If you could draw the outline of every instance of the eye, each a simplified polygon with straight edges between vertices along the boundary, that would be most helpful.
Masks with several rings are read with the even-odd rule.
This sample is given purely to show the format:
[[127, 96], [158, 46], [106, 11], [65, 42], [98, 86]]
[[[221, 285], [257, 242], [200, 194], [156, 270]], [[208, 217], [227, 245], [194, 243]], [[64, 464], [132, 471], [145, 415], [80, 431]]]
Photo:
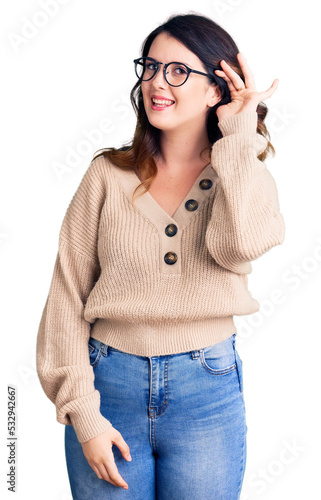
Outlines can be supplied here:
[[154, 71], [156, 69], [156, 65], [153, 63], [146, 63], [146, 69]]
[[178, 76], [187, 74], [186, 68], [181, 66], [175, 66], [174, 71]]

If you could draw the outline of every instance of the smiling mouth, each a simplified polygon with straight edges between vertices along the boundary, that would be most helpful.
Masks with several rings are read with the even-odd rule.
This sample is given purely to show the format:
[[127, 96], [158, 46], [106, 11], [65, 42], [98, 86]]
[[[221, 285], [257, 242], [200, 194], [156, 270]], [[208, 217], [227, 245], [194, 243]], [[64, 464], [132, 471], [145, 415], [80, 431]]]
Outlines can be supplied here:
[[165, 99], [159, 99], [151, 98], [152, 103], [154, 106], [163, 108], [168, 107], [174, 104], [174, 101]]

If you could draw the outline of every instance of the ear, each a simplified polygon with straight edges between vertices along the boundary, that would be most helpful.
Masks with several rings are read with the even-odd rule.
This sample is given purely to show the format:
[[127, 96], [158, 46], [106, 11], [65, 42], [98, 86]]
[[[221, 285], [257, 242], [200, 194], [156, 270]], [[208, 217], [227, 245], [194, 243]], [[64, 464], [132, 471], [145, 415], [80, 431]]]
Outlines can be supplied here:
[[221, 93], [220, 89], [218, 85], [213, 84], [209, 87], [208, 92], [208, 101], [207, 103], [209, 107], [212, 107], [218, 103], [221, 99]]

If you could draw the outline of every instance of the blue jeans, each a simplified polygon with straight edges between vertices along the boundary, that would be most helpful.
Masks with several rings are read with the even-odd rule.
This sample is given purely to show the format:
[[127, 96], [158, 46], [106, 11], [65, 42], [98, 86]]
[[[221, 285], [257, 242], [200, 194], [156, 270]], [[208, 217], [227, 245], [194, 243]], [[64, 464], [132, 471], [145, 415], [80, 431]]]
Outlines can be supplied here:
[[169, 355], [143, 357], [123, 352], [90, 337], [88, 345], [90, 362], [95, 373], [95, 386], [101, 394], [101, 412], [121, 434], [130, 448], [132, 462], [126, 462], [117, 446], [113, 444], [113, 452], [118, 471], [129, 486], [128, 491], [99, 478], [87, 462], [72, 425], [65, 425], [65, 450], [67, 467], [73, 500], [133, 499], [139, 500], [239, 500], [246, 466], [246, 436], [247, 430], [243, 392], [242, 362], [236, 349], [235, 334], [223, 341], [202, 349]]

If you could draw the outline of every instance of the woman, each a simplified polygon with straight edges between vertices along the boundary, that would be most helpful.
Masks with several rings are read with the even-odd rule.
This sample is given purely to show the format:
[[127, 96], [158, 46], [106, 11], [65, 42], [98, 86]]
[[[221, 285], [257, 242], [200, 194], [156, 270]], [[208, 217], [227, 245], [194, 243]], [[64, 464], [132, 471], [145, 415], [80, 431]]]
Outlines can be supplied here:
[[[85, 174], [67, 210], [60, 233], [59, 248], [51, 285], [39, 328], [37, 344], [37, 369], [44, 391], [56, 405], [58, 421], [65, 424], [65, 452], [73, 499], [95, 498], [170, 499], [239, 499], [245, 470], [246, 454], [246, 431], [242, 362], [235, 347], [236, 331], [232, 316], [251, 314], [260, 308], [247, 289], [247, 276], [251, 271], [251, 262], [284, 239], [284, 221], [280, 213], [276, 184], [263, 161], [272, 148], [264, 121], [267, 111], [262, 101], [272, 95], [277, 87], [277, 79], [267, 91], [257, 92], [251, 72], [232, 38], [212, 20], [199, 15], [180, 15], [172, 17], [148, 36], [143, 44], [141, 57], [134, 61], [138, 81], [130, 94], [138, 117], [132, 145], [118, 149], [110, 148], [95, 156]], [[147, 190], [135, 197], [140, 184]]]

